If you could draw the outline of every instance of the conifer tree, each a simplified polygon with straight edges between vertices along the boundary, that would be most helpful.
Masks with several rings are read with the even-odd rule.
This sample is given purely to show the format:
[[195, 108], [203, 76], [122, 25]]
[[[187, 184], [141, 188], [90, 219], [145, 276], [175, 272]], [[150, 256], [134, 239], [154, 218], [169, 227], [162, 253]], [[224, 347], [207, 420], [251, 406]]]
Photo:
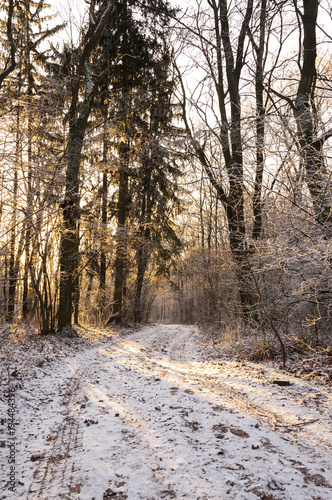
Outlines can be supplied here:
[[133, 174], [139, 151], [142, 147], [146, 125], [144, 115], [149, 112], [148, 95], [155, 77], [156, 66], [160, 63], [161, 54], [165, 51], [170, 15], [175, 13], [170, 8], [168, 3], [160, 0], [156, 2], [147, 1], [142, 4], [136, 0], [117, 1], [115, 10], [102, 40], [104, 53], [108, 53], [112, 62], [110, 69], [109, 90], [112, 97], [112, 103], [110, 111], [110, 117], [117, 131], [117, 136], [111, 141], [112, 147], [116, 152], [118, 158], [117, 179], [117, 205], [116, 216], [117, 220], [116, 251], [114, 270], [114, 284], [112, 321], [121, 322], [121, 316], [123, 295], [126, 289], [126, 260], [128, 240], [128, 233], [127, 226], [131, 203], [130, 186], [130, 180]]
[[170, 74], [170, 55], [167, 51], [155, 67], [155, 77], [150, 87], [149, 104], [145, 118], [145, 131], [138, 160], [138, 166], [132, 189], [132, 208], [131, 219], [135, 230], [136, 263], [137, 267], [135, 285], [133, 313], [134, 322], [140, 322], [142, 318], [142, 310], [141, 297], [145, 274], [150, 260], [154, 255], [155, 274], [163, 270], [163, 274], [167, 274], [167, 266], [180, 247], [180, 241], [174, 229], [174, 216], [179, 214], [181, 207], [181, 203], [177, 181], [181, 174], [178, 163], [181, 159], [181, 154], [172, 153], [177, 149], [172, 143], [180, 131], [173, 126], [174, 108], [172, 101], [175, 81]]
[[1, 1], [0, 5], [2, 11], [5, 11], [5, 19], [0, 21], [1, 31], [1, 39], [2, 45], [1, 56], [0, 79], [0, 87], [5, 79], [13, 72], [16, 66], [16, 55], [19, 30], [15, 29], [14, 20], [16, 12], [16, 3], [12, 0], [7, 1]]

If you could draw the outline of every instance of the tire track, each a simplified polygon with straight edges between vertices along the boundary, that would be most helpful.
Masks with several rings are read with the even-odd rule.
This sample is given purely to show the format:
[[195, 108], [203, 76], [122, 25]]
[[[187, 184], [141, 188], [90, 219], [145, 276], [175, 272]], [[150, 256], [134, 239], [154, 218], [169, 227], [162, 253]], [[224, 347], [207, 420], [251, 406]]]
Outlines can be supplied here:
[[33, 474], [34, 480], [29, 489], [29, 494], [33, 494], [34, 498], [42, 499], [55, 498], [71, 499], [74, 495], [79, 494], [82, 486], [82, 479], [80, 473], [80, 457], [83, 451], [83, 428], [81, 419], [77, 415], [77, 405], [82, 397], [81, 391], [82, 385], [82, 380], [90, 378], [93, 372], [94, 365], [77, 370], [71, 378], [67, 380], [64, 390], [62, 392], [62, 405], [64, 405], [64, 415], [60, 424], [55, 426], [48, 437], [51, 447], [49, 451], [40, 455], [39, 463]]
[[[155, 500], [163, 498], [224, 498], [223, 492], [234, 490], [228, 498], [235, 500], [239, 492], [257, 491], [262, 499], [270, 487], [281, 491], [285, 480], [280, 478], [286, 468], [304, 500], [311, 498], [302, 487], [314, 492], [314, 487], [331, 489], [331, 482], [320, 474], [318, 467], [312, 470], [311, 465], [315, 461], [312, 444], [305, 446], [305, 438], [300, 440], [293, 422], [287, 419], [288, 415], [278, 414], [279, 407], [270, 409], [263, 399], [255, 400], [250, 392], [246, 393], [244, 384], [233, 387], [231, 382], [215, 363], [209, 361], [201, 343], [201, 337], [195, 329], [172, 326], [145, 329], [93, 349], [88, 353], [74, 359], [76, 370], [72, 376], [66, 378], [60, 370], [54, 379], [61, 382], [61, 415], [48, 436], [48, 450], [36, 466], [28, 495], [23, 498], [50, 499], [105, 500], [113, 498], [135, 500]], [[233, 376], [234, 384], [245, 375], [240, 368]], [[300, 443], [304, 443], [304, 459], [297, 453]], [[295, 436], [285, 443], [286, 432]], [[272, 463], [275, 473], [266, 472]], [[321, 499], [330, 498], [324, 490]], [[319, 463], [325, 467], [324, 459], [320, 456]], [[252, 417], [254, 421], [244, 419], [244, 415]], [[147, 496], [147, 487], [152, 494]]]
[[[108, 357], [122, 369], [113, 399], [122, 400], [128, 412], [122, 433], [122, 442], [127, 444], [130, 451], [120, 453], [117, 448], [110, 470], [116, 471], [119, 456], [141, 456], [141, 460], [151, 472], [147, 480], [159, 493], [151, 498], [193, 498], [189, 493], [178, 497], [179, 479], [182, 467], [189, 461], [193, 476], [203, 485], [207, 484], [206, 475], [212, 470], [221, 477], [225, 475], [230, 486], [241, 483], [246, 491], [256, 491], [260, 498], [267, 498], [265, 494], [269, 488], [284, 491], [283, 483], [278, 480], [280, 465], [294, 477], [302, 496], [301, 480], [307, 485], [331, 489], [331, 485], [318, 470], [312, 471], [307, 462], [298, 461], [298, 440], [289, 439], [284, 432], [296, 434], [297, 429], [289, 429], [292, 424], [282, 415], [252, 401], [244, 391], [236, 389], [226, 382], [220, 381], [218, 370], [205, 374], [205, 364], [199, 368], [197, 362], [206, 361], [198, 343], [196, 350], [190, 337], [191, 347], [187, 347], [188, 332], [184, 335], [171, 329], [168, 335], [166, 328], [159, 331], [150, 330], [132, 335], [121, 341], [115, 348], [107, 348], [100, 353]], [[134, 498], [130, 489], [129, 477], [121, 477], [121, 482], [117, 487], [117, 479], [112, 478], [112, 487], [109, 491], [111, 495], [121, 495], [125, 498], [146, 499], [137, 492]], [[261, 478], [278, 457], [276, 475], [265, 484]], [[247, 470], [250, 460], [260, 463], [259, 473], [251, 474]], [[303, 446], [310, 463], [315, 461], [313, 446]], [[208, 449], [205, 438], [213, 428], [215, 439]], [[263, 427], [242, 421], [244, 415], [251, 417]], [[185, 459], [182, 454], [183, 449], [192, 449], [191, 454]], [[149, 395], [153, 393], [153, 406], [149, 405]], [[132, 469], [140, 466], [136, 458]], [[243, 459], [233, 459], [237, 452]], [[310, 498], [303, 490], [303, 499]], [[166, 389], [171, 395], [171, 403], [167, 396]], [[225, 498], [217, 493], [213, 498]], [[324, 494], [321, 498], [328, 498], [328, 492]], [[276, 430], [280, 436], [273, 435]], [[283, 438], [290, 442], [285, 444]], [[189, 492], [191, 486], [186, 484]], [[325, 465], [321, 456], [321, 463]], [[210, 498], [202, 496], [196, 498]]]
[[[331, 442], [326, 441], [320, 436], [316, 436], [314, 430], [311, 432], [307, 425], [314, 423], [317, 419], [294, 423], [283, 414], [278, 413], [252, 400], [246, 392], [234, 388], [226, 382], [220, 380], [218, 374], [197, 376], [194, 363], [191, 370], [181, 374], [181, 366], [182, 362], [190, 363], [194, 359], [198, 361], [206, 361], [202, 355], [200, 344], [200, 336], [196, 330], [191, 331], [192, 337], [187, 334], [181, 335], [175, 334], [176, 327], [166, 328], [164, 334], [161, 338], [159, 329], [151, 329], [153, 333], [150, 337], [141, 338], [140, 332], [130, 337], [131, 340], [141, 342], [149, 348], [145, 351], [145, 360], [149, 361], [151, 369], [155, 370], [156, 376], [163, 378], [169, 378], [164, 369], [164, 358], [167, 357], [170, 361], [170, 369], [173, 361], [177, 372], [178, 381], [187, 386], [187, 390], [194, 388], [207, 391], [214, 395], [220, 396], [222, 405], [218, 404], [219, 410], [226, 404], [225, 410], [235, 410], [251, 417], [272, 430], [290, 435], [298, 441], [299, 437], [299, 432], [310, 435], [311, 440], [315, 446], [323, 447], [327, 451], [331, 451], [332, 447]], [[188, 348], [188, 344], [195, 348], [195, 354]], [[186, 356], [190, 352], [190, 360]]]

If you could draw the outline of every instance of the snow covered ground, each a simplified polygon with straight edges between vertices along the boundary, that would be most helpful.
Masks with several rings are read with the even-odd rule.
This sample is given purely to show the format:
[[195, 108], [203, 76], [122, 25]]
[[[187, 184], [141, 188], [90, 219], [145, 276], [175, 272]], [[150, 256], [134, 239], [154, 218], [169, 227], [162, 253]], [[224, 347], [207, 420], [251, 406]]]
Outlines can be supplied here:
[[[331, 434], [332, 402], [330, 385], [292, 375], [269, 364], [235, 361], [218, 356], [197, 327], [178, 325], [153, 325], [124, 335], [108, 330], [80, 329], [81, 338], [64, 340], [34, 338], [28, 331], [25, 339], [15, 337], [15, 332], [3, 331], [1, 340], [0, 449], [1, 456], [0, 481], [1, 499], [62, 499], [97, 500], [118, 499], [141, 500], [177, 499], [328, 500], [332, 499]], [[17, 487], [15, 493], [10, 490], [11, 483]], [[288, 385], [280, 386], [276, 382], [284, 381]]]

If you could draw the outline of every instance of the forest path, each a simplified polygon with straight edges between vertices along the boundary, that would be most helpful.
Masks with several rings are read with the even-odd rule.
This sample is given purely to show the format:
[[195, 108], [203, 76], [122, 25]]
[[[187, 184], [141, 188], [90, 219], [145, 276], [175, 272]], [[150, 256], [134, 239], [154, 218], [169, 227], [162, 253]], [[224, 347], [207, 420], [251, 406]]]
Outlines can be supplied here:
[[[147, 327], [123, 337], [114, 338], [59, 361], [50, 373], [31, 382], [18, 396], [30, 403], [20, 408], [21, 453], [18, 462], [23, 471], [16, 498], [100, 500], [115, 499], [144, 500], [182, 498], [193, 500], [204, 499], [329, 500], [332, 493], [332, 472], [330, 462], [332, 443], [329, 425], [331, 421], [331, 398], [325, 386], [309, 382], [288, 375], [289, 387], [278, 387], [272, 381], [286, 375], [266, 365], [219, 360], [196, 327], [173, 325]], [[42, 403], [43, 410], [36, 420], [36, 410]]]

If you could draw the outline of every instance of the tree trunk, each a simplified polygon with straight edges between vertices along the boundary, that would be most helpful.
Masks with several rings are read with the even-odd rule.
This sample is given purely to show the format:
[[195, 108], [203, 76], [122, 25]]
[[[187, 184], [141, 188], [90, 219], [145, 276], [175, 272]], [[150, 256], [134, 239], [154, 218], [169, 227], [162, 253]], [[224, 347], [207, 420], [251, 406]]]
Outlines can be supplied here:
[[[94, 97], [100, 83], [107, 73], [108, 67], [97, 78], [93, 78], [89, 62], [90, 55], [98, 43], [115, 4], [114, 0], [103, 9], [98, 12], [99, 18], [98, 25], [95, 21], [94, 2], [91, 3], [90, 22], [87, 30], [86, 41], [77, 64], [77, 71], [72, 83], [72, 94], [69, 115], [69, 135], [67, 153], [66, 185], [65, 197], [61, 206], [63, 215], [63, 222], [60, 237], [60, 291], [58, 313], [58, 330], [72, 324], [73, 297], [78, 268], [78, 262], [79, 242], [77, 236], [77, 227], [80, 216], [79, 195], [79, 177], [82, 146]], [[85, 74], [85, 96], [81, 104], [79, 98], [81, 87], [81, 77]]]
[[81, 276], [79, 272], [79, 255], [80, 233], [80, 224], [78, 220], [77, 224], [76, 237], [76, 252], [77, 258], [75, 274], [74, 285], [73, 297], [74, 311], [74, 322], [75, 324], [79, 324], [79, 316], [80, 294], [80, 286]]
[[[128, 205], [129, 175], [128, 173], [129, 161], [129, 151], [128, 126], [127, 122], [131, 105], [131, 99], [129, 90], [128, 73], [128, 58], [124, 57], [119, 80], [120, 82], [122, 95], [120, 97], [121, 102], [120, 107], [120, 112], [124, 125], [124, 131], [125, 143], [121, 143], [119, 149], [119, 180], [117, 221], [116, 244], [116, 254], [114, 270], [114, 289], [112, 311], [110, 321], [117, 323], [121, 323], [122, 319], [122, 303], [125, 292], [126, 280], [126, 263], [127, 243], [126, 224]], [[125, 27], [123, 35], [123, 50], [126, 55], [130, 53], [130, 49], [128, 41], [128, 9], [127, 0], [124, 0], [122, 4], [122, 21]]]
[[256, 103], [256, 172], [254, 184], [253, 205], [253, 218], [254, 218], [252, 235], [253, 239], [259, 239], [261, 235], [262, 229], [262, 186], [264, 166], [265, 160], [264, 156], [265, 134], [265, 117], [264, 94], [264, 85], [263, 62], [265, 42], [266, 10], [266, 0], [262, 0], [260, 12], [260, 34], [258, 46], [253, 43], [256, 54], [256, 68], [255, 81]]
[[74, 295], [73, 299], [74, 305], [74, 324], [78, 325], [79, 323], [79, 314], [80, 294], [80, 275], [77, 274], [75, 279], [74, 282]]
[[25, 251], [24, 264], [23, 286], [22, 303], [22, 318], [25, 319], [27, 318], [29, 310], [28, 304], [29, 284], [29, 274], [30, 252], [30, 248], [32, 229], [32, 217], [33, 213], [32, 208], [32, 178], [31, 155], [31, 143], [29, 144], [28, 159], [28, 167], [27, 190], [27, 200], [26, 217], [25, 240], [24, 253]]
[[26, 319], [29, 311], [28, 304], [29, 282], [30, 247], [32, 231], [33, 202], [32, 189], [32, 136], [33, 132], [32, 125], [32, 112], [33, 78], [31, 70], [30, 57], [29, 19], [29, 2], [27, 2], [26, 7], [27, 11], [26, 16], [26, 41], [27, 49], [26, 53], [27, 75], [28, 86], [27, 91], [27, 102], [28, 124], [28, 147], [27, 158], [28, 162], [27, 185], [27, 197], [26, 218], [25, 251], [24, 273], [23, 280], [22, 313], [22, 318]]
[[108, 186], [108, 176], [106, 167], [108, 158], [108, 146], [105, 129], [104, 131], [103, 146], [103, 165], [102, 188], [102, 200], [101, 215], [102, 231], [100, 245], [100, 272], [99, 281], [100, 299], [103, 303], [105, 299], [106, 277], [106, 241], [107, 219]]
[[[222, 0], [220, 4], [220, 37], [222, 41], [225, 56], [226, 74], [231, 104], [230, 109], [231, 118], [230, 123], [230, 144], [228, 142], [228, 130], [223, 135], [222, 143], [229, 146], [223, 148], [225, 161], [229, 179], [229, 193], [226, 205], [226, 211], [228, 220], [230, 248], [236, 267], [236, 273], [240, 298], [239, 313], [245, 320], [249, 320], [252, 307], [255, 301], [250, 283], [251, 278], [247, 262], [247, 253], [246, 232], [244, 214], [244, 189], [243, 166], [243, 152], [241, 118], [241, 100], [239, 92], [240, 77], [243, 64], [244, 41], [252, 14], [253, 0], [248, 0], [247, 6], [238, 39], [238, 45], [235, 59], [229, 29], [227, 2]], [[222, 109], [225, 108], [225, 95], [222, 95]]]
[[317, 221], [323, 226], [330, 225], [331, 221], [331, 206], [327, 194], [331, 190], [327, 189], [328, 178], [321, 149], [326, 139], [331, 136], [327, 134], [322, 140], [315, 140], [315, 131], [313, 113], [311, 102], [314, 98], [315, 83], [316, 75], [316, 59], [317, 51], [316, 28], [318, 9], [319, 4], [318, 0], [303, 0], [303, 62], [301, 70], [301, 76], [294, 107], [294, 114], [297, 125], [298, 138], [301, 149], [305, 170], [307, 183], [311, 196]]
[[[15, 256], [16, 238], [17, 207], [18, 179], [17, 164], [18, 166], [20, 159], [20, 149], [21, 145], [20, 138], [20, 104], [17, 108], [16, 125], [16, 145], [14, 173], [13, 190], [13, 207], [11, 225], [10, 253], [9, 262], [9, 280], [8, 293], [7, 316], [7, 321], [11, 322], [13, 319], [15, 307], [15, 302], [16, 290], [19, 268], [17, 260]], [[20, 81], [20, 74], [19, 76], [19, 83]], [[20, 84], [19, 89], [20, 91]]]
[[68, 146], [68, 157], [66, 175], [66, 191], [65, 198], [62, 204], [63, 218], [63, 226], [61, 231], [60, 252], [60, 291], [58, 315], [58, 330], [72, 323], [72, 316], [73, 296], [75, 288], [75, 280], [77, 279], [78, 261], [78, 254], [79, 248], [77, 235], [78, 223], [80, 215], [79, 196], [79, 171], [81, 156], [81, 152], [87, 123], [87, 119], [79, 126], [75, 123], [70, 125], [70, 134]]
[[[118, 209], [117, 222], [116, 245], [115, 274], [113, 304], [111, 320], [119, 324], [122, 320], [122, 302], [124, 289], [126, 278], [127, 243], [126, 224], [128, 205], [128, 189], [129, 179], [127, 169], [126, 160], [120, 164], [119, 181], [119, 190]], [[126, 155], [121, 155], [123, 159]]]
[[146, 250], [144, 247], [144, 243], [143, 241], [138, 250], [136, 259], [137, 263], [137, 273], [135, 290], [134, 307], [134, 321], [139, 324], [142, 320], [142, 315], [141, 298], [144, 279], [145, 274], [147, 266], [148, 259], [147, 257]]

